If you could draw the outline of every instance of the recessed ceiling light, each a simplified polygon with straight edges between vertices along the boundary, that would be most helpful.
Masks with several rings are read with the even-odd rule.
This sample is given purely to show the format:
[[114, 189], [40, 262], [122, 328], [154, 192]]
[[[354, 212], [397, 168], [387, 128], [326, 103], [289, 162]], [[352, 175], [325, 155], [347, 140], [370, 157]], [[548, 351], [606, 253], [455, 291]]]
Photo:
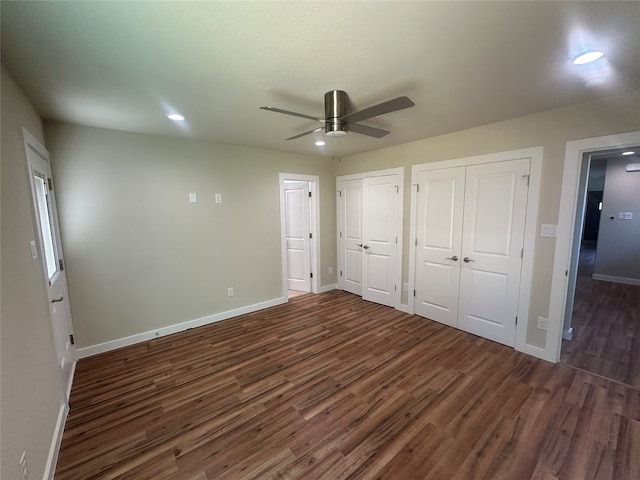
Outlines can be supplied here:
[[576, 57], [573, 61], [574, 64], [579, 65], [590, 63], [599, 59], [604, 56], [604, 53], [599, 51], [588, 51]]
[[317, 146], [323, 146], [327, 144], [323, 141], [319, 140], [320, 141], [316, 141], [315, 144]]
[[179, 114], [172, 113], [174, 114], [168, 114], [166, 115], [167, 117], [168, 118], [175, 121], [181, 121], [185, 120], [185, 117]]
[[626, 156], [628, 155], [632, 155], [636, 153], [633, 151], [626, 151], [622, 153], [622, 155]]

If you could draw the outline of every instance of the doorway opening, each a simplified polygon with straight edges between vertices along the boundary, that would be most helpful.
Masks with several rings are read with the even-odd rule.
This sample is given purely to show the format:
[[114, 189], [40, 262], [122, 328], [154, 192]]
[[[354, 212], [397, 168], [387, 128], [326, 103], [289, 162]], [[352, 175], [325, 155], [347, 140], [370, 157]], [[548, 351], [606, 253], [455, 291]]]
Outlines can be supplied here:
[[560, 361], [568, 366], [636, 388], [640, 388], [640, 361], [638, 357], [640, 336], [640, 227], [640, 212], [640, 172], [630, 171], [629, 165], [640, 163], [640, 145], [586, 152], [582, 156], [574, 223], [574, 233], [563, 328]]
[[289, 299], [309, 293], [319, 293], [319, 267], [320, 263], [318, 241], [320, 235], [319, 214], [319, 177], [310, 175], [280, 173], [280, 206], [281, 228], [282, 262], [282, 298]]

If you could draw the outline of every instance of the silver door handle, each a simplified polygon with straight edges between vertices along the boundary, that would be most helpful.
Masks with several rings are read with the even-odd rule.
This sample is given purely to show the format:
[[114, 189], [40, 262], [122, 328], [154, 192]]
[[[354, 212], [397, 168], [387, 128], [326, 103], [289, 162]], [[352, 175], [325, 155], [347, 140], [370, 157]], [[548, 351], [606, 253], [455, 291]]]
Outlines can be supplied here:
[[60, 297], [53, 299], [51, 299], [51, 303], [54, 303], [61, 302], [65, 299], [61, 296]]
[[451, 257], [446, 257], [445, 259], [447, 260], [458, 261], [458, 257], [455, 255]]
[[468, 257], [464, 257], [463, 260], [465, 263], [474, 262], [474, 260]]

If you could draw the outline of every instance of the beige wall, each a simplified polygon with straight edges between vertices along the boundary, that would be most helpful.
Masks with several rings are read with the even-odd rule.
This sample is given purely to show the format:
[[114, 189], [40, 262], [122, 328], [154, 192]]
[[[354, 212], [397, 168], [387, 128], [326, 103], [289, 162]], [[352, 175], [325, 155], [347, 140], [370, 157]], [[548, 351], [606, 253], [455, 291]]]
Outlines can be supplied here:
[[62, 383], [53, 344], [47, 295], [40, 261], [31, 261], [29, 242], [36, 239], [32, 213], [31, 197], [22, 132], [23, 126], [42, 143], [44, 139], [40, 117], [3, 66], [1, 72], [1, 203], [1, 304], [0, 308], [1, 368], [1, 453], [0, 478], [21, 479], [18, 464], [22, 450], [27, 450], [29, 474], [32, 479], [42, 478], [63, 399]]
[[[408, 280], [411, 165], [539, 146], [543, 146], [542, 186], [538, 218], [538, 232], [542, 223], [553, 224], [557, 222], [566, 141], [638, 130], [640, 126], [640, 91], [633, 91], [622, 95], [612, 96], [596, 101], [532, 115], [388, 148], [342, 158], [335, 161], [336, 176], [394, 167], [405, 167], [405, 196], [403, 282]], [[531, 305], [529, 318], [535, 320], [539, 316], [548, 316], [555, 239], [538, 237], [536, 239]], [[537, 329], [534, 320], [528, 323], [527, 343], [541, 347], [545, 346], [546, 332]]]
[[[321, 264], [320, 286], [336, 283], [335, 275], [328, 275], [328, 267], [335, 265], [335, 180], [332, 160], [217, 144], [183, 138], [163, 137], [50, 122], [46, 122], [45, 134], [52, 161], [66, 262], [69, 291], [78, 348], [89, 347], [212, 315], [276, 299], [282, 298], [279, 196], [279, 172], [319, 175], [321, 208]], [[189, 204], [189, 192], [197, 193], [198, 203]], [[214, 204], [214, 193], [222, 193], [223, 204]], [[234, 287], [235, 297], [227, 297], [227, 287]]]
[[[596, 261], [593, 273], [595, 278], [603, 280], [610, 276], [615, 280], [640, 284], [640, 172], [626, 172], [626, 165], [637, 161], [625, 157], [617, 159], [608, 159], [606, 166], [606, 177], [604, 183], [603, 204], [597, 241]], [[621, 220], [618, 216], [620, 212], [630, 212], [633, 217], [628, 220]]]

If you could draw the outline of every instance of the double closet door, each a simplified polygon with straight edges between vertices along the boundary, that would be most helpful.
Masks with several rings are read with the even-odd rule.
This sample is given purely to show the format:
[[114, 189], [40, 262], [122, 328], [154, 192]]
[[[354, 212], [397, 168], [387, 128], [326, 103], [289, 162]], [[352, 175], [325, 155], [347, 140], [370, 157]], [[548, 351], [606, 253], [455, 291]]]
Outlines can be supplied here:
[[363, 299], [389, 306], [398, 307], [400, 302], [401, 244], [400, 240], [402, 215], [402, 174], [397, 172], [374, 172], [358, 177], [351, 176], [339, 177], [337, 181], [338, 244], [339, 248], [338, 263], [338, 288], [362, 296]]
[[414, 309], [417, 314], [513, 347], [515, 340], [527, 201], [530, 159], [519, 159], [486, 164], [420, 171], [417, 175], [415, 261], [415, 288]]

